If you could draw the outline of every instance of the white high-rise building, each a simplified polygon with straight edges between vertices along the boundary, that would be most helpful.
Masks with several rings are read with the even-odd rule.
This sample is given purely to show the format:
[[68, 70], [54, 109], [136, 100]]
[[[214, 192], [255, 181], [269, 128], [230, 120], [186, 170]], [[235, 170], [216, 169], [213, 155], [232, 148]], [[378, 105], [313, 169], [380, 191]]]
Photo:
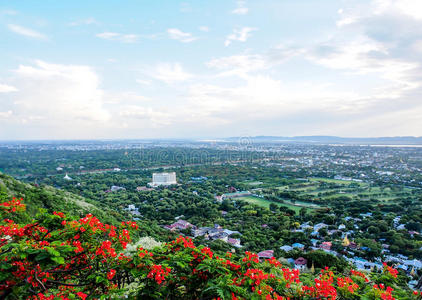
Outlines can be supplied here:
[[174, 172], [168, 172], [166, 173], [153, 173], [152, 180], [153, 180], [151, 184], [153, 186], [168, 185], [177, 184], [176, 177], [176, 173]]

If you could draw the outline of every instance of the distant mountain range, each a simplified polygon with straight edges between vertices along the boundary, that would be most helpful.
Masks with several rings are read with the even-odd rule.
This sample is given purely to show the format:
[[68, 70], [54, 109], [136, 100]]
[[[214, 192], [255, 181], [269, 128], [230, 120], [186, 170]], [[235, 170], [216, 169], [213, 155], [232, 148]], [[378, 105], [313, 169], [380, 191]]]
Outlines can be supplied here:
[[0, 140], [0, 144], [33, 145], [44, 145], [48, 146], [61, 145], [95, 145], [118, 144], [126, 145], [127, 144], [159, 144], [163, 146], [167, 144], [182, 144], [194, 142], [235, 143], [241, 143], [246, 145], [249, 143], [295, 143], [318, 144], [340, 144], [363, 145], [422, 145], [422, 136], [418, 137], [412, 136], [380, 137], [349, 137], [327, 136], [295, 136], [291, 137], [279, 136], [241, 136], [239, 137], [215, 138], [191, 139], [193, 138], [167, 138], [145, 139], [118, 139], [96, 140], [14, 140], [4, 141]]
[[248, 140], [255, 143], [286, 143], [284, 142], [293, 143], [305, 143], [328, 144], [346, 144], [391, 145], [422, 145], [422, 137], [407, 136], [389, 137], [369, 137], [365, 138], [355, 137], [348, 137], [326, 136], [296, 136], [292, 137], [274, 136], [256, 136], [254, 137], [232, 137], [224, 139], [224, 141], [237, 142], [241, 141], [242, 142], [247, 143]]

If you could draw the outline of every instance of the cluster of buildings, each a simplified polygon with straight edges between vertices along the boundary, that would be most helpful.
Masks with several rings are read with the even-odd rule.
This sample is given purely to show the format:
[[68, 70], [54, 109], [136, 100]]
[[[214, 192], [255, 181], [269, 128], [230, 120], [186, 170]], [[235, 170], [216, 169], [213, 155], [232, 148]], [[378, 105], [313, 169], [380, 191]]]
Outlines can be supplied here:
[[239, 231], [234, 231], [226, 229], [215, 223], [213, 227], [198, 227], [184, 220], [179, 218], [177, 221], [169, 225], [163, 227], [167, 229], [173, 231], [179, 231], [183, 230], [190, 229], [193, 237], [197, 237], [202, 236], [207, 240], [221, 240], [228, 243], [234, 247], [240, 248], [242, 247], [240, 239], [230, 237], [234, 234], [242, 235]]
[[356, 182], [372, 182], [374, 181], [421, 188], [422, 182], [422, 169], [418, 164], [412, 163], [421, 160], [421, 153], [420, 148], [404, 147], [390, 147], [388, 144], [383, 147], [379, 147], [355, 145], [315, 145], [307, 144], [301, 145], [296, 144], [292, 145], [284, 145], [284, 147], [267, 145], [262, 148], [272, 155], [266, 159], [262, 159], [263, 165], [278, 166], [285, 171], [292, 171], [294, 172], [303, 171], [307, 172], [308, 176], [312, 176], [312, 173], [322, 174], [326, 177], [345, 181]]
[[[300, 232], [311, 232], [310, 236], [315, 238], [310, 239], [312, 246], [306, 249], [306, 245], [299, 243], [295, 243], [291, 245], [283, 245], [279, 249], [287, 253], [296, 249], [306, 251], [322, 250], [335, 256], [342, 256], [349, 262], [354, 265], [357, 270], [383, 270], [382, 262], [391, 262], [396, 268], [401, 269], [410, 275], [414, 275], [418, 270], [422, 270], [422, 264], [421, 260], [415, 259], [411, 259], [401, 254], [391, 254], [388, 249], [390, 245], [383, 243], [381, 252], [384, 256], [384, 259], [376, 258], [372, 261], [358, 255], [370, 250], [370, 248], [361, 245], [349, 240], [348, 236], [354, 234], [355, 230], [346, 230], [345, 224], [340, 224], [336, 230], [327, 230], [328, 237], [336, 232], [341, 232], [342, 239], [341, 243], [342, 249], [341, 253], [332, 250], [333, 242], [325, 239], [320, 239], [319, 232], [322, 228], [328, 228], [329, 224], [319, 223], [312, 226], [308, 221], [300, 225], [298, 229], [294, 229], [291, 231]], [[373, 213], [362, 213], [359, 218], [346, 217], [344, 221], [354, 221], [354, 227], [357, 231], [360, 228], [359, 223], [363, 219], [371, 218]], [[397, 216], [393, 221], [393, 227], [397, 230], [405, 229], [404, 224], [400, 224], [401, 216]], [[409, 231], [408, 234], [419, 235], [419, 232], [413, 232]]]

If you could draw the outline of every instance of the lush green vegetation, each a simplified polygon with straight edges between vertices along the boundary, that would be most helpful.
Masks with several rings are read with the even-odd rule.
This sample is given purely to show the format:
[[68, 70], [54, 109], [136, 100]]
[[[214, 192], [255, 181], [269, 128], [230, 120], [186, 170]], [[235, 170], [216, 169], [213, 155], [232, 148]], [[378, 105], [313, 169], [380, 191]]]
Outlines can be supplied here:
[[7, 195], [3, 194], [0, 197], [0, 235], [0, 298], [5, 299], [104, 299], [128, 297], [138, 299], [322, 299], [421, 299], [421, 294], [417, 291], [411, 291], [404, 285], [405, 279], [393, 268], [385, 264], [381, 272], [362, 273], [349, 268], [341, 273], [335, 273], [327, 268], [322, 268], [318, 274], [302, 274], [298, 271], [283, 267], [281, 263], [274, 258], [264, 260], [260, 262], [256, 254], [247, 252], [240, 257], [229, 252], [225, 254], [215, 253], [209, 248], [204, 246], [196, 247], [190, 239], [181, 236], [174, 241], [148, 249], [141, 246], [129, 247], [132, 241], [131, 234], [139, 228], [135, 222], [122, 222], [118, 227], [103, 223], [92, 214], [76, 219], [59, 212], [47, 213], [42, 208], [34, 219], [25, 213], [25, 204], [15, 198], [10, 201], [2, 202]]
[[[217, 223], [221, 228], [241, 232], [230, 237], [240, 240], [242, 248], [236, 248], [221, 239], [208, 239], [201, 235], [194, 239], [195, 243], [208, 247], [220, 254], [233, 249], [235, 256], [247, 251], [273, 250], [276, 258], [291, 258], [306, 257], [309, 266], [313, 265], [318, 268], [327, 266], [341, 272], [351, 268], [344, 258], [357, 257], [371, 261], [384, 258], [388, 255], [405, 255], [409, 260], [422, 258], [422, 239], [420, 234], [422, 219], [422, 190], [410, 185], [399, 184], [407, 176], [382, 179], [373, 176], [371, 180], [360, 181], [334, 179], [334, 174], [344, 167], [335, 165], [336, 171], [303, 167], [294, 159], [288, 168], [274, 157], [263, 161], [246, 159], [243, 152], [235, 150], [235, 161], [223, 163], [229, 152], [222, 154], [220, 150], [212, 150], [214, 160], [206, 164], [180, 164], [176, 166], [169, 166], [172, 162], [176, 163], [181, 150], [165, 148], [166, 155], [147, 159], [144, 153], [155, 153], [150, 149], [145, 152], [137, 150], [67, 151], [55, 150], [47, 151], [7, 152], [7, 161], [0, 157], [0, 169], [9, 170], [17, 177], [22, 178], [26, 183], [19, 182], [8, 176], [0, 174], [0, 189], [4, 195], [23, 197], [31, 216], [35, 216], [40, 207], [48, 212], [61, 211], [79, 218], [91, 212], [106, 222], [115, 226], [124, 220], [136, 221], [141, 227], [135, 234], [141, 237], [152, 237], [161, 242], [171, 242], [178, 233], [194, 236], [190, 229], [173, 232], [162, 228], [174, 222], [176, 217], [185, 220], [198, 227], [214, 227]], [[151, 181], [152, 173], [168, 170], [177, 172], [178, 185], [144, 190], [137, 190]], [[220, 200], [216, 197], [236, 191], [251, 191], [250, 196]], [[422, 271], [408, 272], [400, 271], [406, 280], [419, 280]], [[296, 249], [287, 253], [279, 248], [294, 243], [303, 243], [305, 250]], [[345, 235], [356, 244], [356, 249], [351, 249], [341, 244]], [[332, 254], [317, 250], [323, 242], [330, 242]], [[133, 214], [128, 209], [129, 204], [138, 208], [139, 214]], [[313, 226], [321, 223], [325, 226], [317, 232], [313, 232]], [[355, 172], [367, 172], [368, 168], [357, 168]], [[123, 188], [112, 191], [111, 186], [117, 186]], [[63, 178], [66, 173], [71, 176], [71, 180]], [[266, 153], [255, 157], [265, 157], [270, 154]], [[126, 157], [141, 156], [131, 160]], [[113, 170], [114, 166], [122, 169]]]

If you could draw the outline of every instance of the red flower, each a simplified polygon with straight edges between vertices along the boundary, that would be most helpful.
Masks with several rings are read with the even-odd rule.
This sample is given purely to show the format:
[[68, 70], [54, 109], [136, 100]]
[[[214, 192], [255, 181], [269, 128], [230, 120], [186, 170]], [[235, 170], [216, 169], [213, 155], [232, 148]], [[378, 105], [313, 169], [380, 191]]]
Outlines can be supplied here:
[[166, 276], [168, 276], [171, 270], [171, 269], [167, 267], [167, 268], [164, 269], [161, 265], [154, 265], [151, 267], [151, 271], [148, 273], [147, 277], [150, 278], [154, 278], [157, 284], [161, 284], [166, 278]]
[[82, 292], [78, 292], [77, 295], [78, 296], [83, 300], [85, 300], [87, 298], [87, 294], [86, 294]]
[[116, 270], [112, 269], [107, 273], [107, 278], [110, 280], [115, 276], [116, 272]]
[[210, 248], [206, 247], [202, 249], [201, 248], [201, 253], [205, 254], [206, 255], [210, 258], [214, 257], [213, 256], [213, 253]]

